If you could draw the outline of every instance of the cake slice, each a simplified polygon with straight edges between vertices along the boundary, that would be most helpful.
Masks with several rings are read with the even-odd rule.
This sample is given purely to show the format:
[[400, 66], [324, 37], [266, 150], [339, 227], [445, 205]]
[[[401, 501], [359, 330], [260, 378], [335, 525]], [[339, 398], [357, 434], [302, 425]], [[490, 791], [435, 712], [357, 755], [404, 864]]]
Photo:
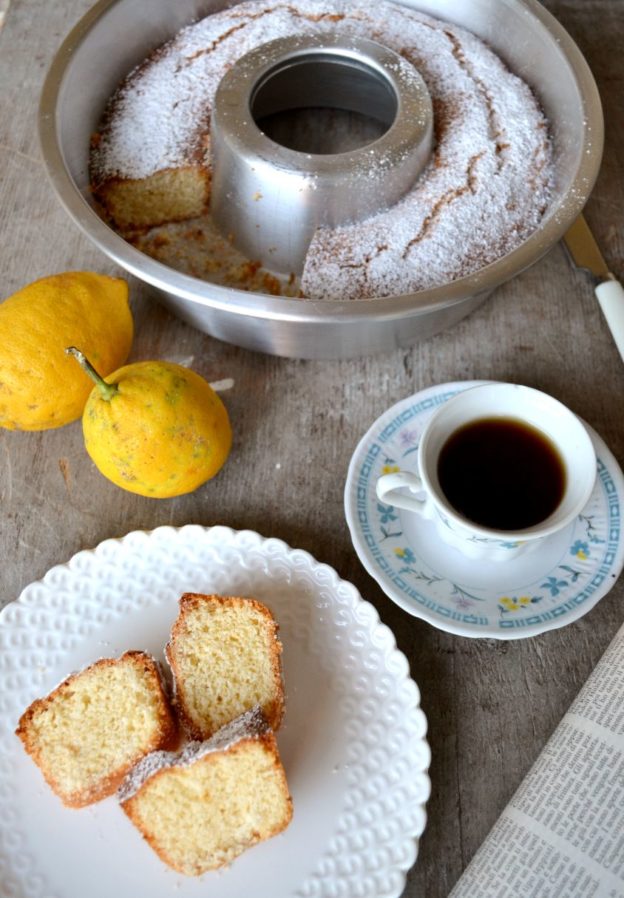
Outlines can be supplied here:
[[284, 697], [281, 673], [281, 644], [278, 638], [278, 627], [269, 609], [255, 599], [186, 593], [180, 598], [179, 613], [172, 629], [166, 655], [174, 676], [176, 709], [179, 717], [192, 737], [196, 739], [207, 739], [222, 726], [250, 708], [259, 704], [272, 730], [278, 729], [283, 714]]
[[68, 807], [83, 807], [114, 793], [126, 775], [144, 755], [157, 749], [174, 747], [176, 737], [176, 723], [163, 687], [159, 670], [154, 659], [142, 651], [128, 651], [117, 659], [102, 659], [66, 679], [46, 697], [34, 701], [20, 718], [16, 734], [41, 771], [48, 784]]
[[92, 191], [105, 215], [121, 232], [148, 228], [165, 223], [183, 221], [207, 213], [210, 193], [210, 173], [206, 166], [199, 163], [162, 170], [142, 179], [123, 179], [115, 176], [105, 180]]
[[253, 708], [229, 723], [207, 741], [189, 743], [181, 753], [156, 752], [144, 758], [127, 777], [119, 792], [120, 805], [149, 844], [166, 864], [185, 875], [196, 875], [226, 865], [248, 848], [281, 832], [292, 819], [292, 803], [274, 735], [259, 708]]

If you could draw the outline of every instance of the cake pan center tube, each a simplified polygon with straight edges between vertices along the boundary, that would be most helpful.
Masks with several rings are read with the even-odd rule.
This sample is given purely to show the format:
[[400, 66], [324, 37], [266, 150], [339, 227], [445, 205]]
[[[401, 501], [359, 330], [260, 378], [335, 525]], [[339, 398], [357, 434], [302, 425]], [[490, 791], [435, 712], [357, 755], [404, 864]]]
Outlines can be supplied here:
[[[223, 77], [217, 91], [211, 124], [212, 180], [211, 213], [218, 227], [249, 259], [261, 262], [267, 269], [283, 274], [300, 274], [312, 236], [318, 227], [334, 227], [358, 221], [395, 204], [410, 190], [430, 158], [433, 141], [433, 110], [427, 87], [417, 70], [401, 56], [370, 40], [334, 35], [298, 35], [271, 41], [241, 57]], [[378, 139], [346, 152], [321, 154], [302, 152], [274, 142], [257, 124], [275, 113], [316, 108], [342, 109], [378, 120], [384, 131]]]

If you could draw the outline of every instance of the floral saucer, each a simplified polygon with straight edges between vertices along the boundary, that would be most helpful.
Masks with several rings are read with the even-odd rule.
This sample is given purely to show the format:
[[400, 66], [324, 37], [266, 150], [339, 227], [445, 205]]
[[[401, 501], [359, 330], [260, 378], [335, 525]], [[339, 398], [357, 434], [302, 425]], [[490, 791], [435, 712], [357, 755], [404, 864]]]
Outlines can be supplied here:
[[418, 443], [425, 424], [437, 407], [459, 392], [484, 382], [472, 381], [439, 385], [422, 391], [392, 406], [375, 422], [358, 445], [350, 463], [345, 489], [345, 512], [355, 550], [365, 568], [393, 601], [411, 614], [421, 618], [440, 629], [463, 636], [515, 639], [527, 637], [568, 624], [588, 612], [614, 585], [624, 565], [624, 536], [620, 511], [624, 505], [624, 477], [618, 463], [597, 433], [586, 424], [597, 454], [597, 479], [591, 498], [581, 514], [566, 529], [550, 537], [531, 552], [508, 561], [487, 564], [464, 557], [459, 551], [440, 542], [432, 522], [379, 502], [374, 488], [380, 475], [398, 470], [415, 471]]

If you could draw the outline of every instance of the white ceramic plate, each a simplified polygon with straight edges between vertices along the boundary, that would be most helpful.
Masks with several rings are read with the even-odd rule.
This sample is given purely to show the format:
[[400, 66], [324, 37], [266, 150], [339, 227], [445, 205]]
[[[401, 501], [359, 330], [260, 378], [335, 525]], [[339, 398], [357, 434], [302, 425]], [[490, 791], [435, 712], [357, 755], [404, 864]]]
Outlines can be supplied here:
[[462, 390], [485, 382], [472, 381], [442, 384], [422, 391], [392, 406], [372, 425], [357, 447], [350, 463], [345, 490], [345, 511], [354, 547], [363, 565], [390, 598], [408, 612], [445, 631], [463, 636], [508, 639], [524, 638], [568, 624], [589, 611], [614, 585], [624, 565], [624, 536], [620, 514], [624, 503], [624, 478], [615, 458], [595, 431], [586, 424], [599, 460], [595, 487], [587, 506], [571, 525], [546, 540], [539, 548], [510, 561], [486, 563], [468, 559], [439, 540], [433, 523], [378, 501], [374, 485], [383, 472], [416, 470], [416, 455], [421, 433], [436, 408]]
[[[405, 656], [397, 650], [393, 635], [353, 587], [307, 553], [249, 531], [189, 526], [131, 533], [122, 540], [106, 540], [94, 550], [81, 552], [30, 586], [0, 614], [0, 674], [3, 686], [0, 704], [0, 897], [7, 898], [152, 898], [187, 896], [231, 898], [248, 895], [311, 898], [394, 898], [401, 893], [426, 821], [424, 806], [430, 791], [425, 719]], [[68, 674], [103, 656], [115, 656], [130, 648], [145, 649], [160, 658], [183, 591], [255, 596], [271, 608], [280, 626], [287, 700], [285, 719], [277, 737], [294, 803], [294, 820], [283, 834], [251, 849], [223, 871], [188, 879], [164, 867], [111, 798], [83, 810], [65, 809], [48, 788], [13, 732], [21, 713], [34, 698], [45, 694]]]

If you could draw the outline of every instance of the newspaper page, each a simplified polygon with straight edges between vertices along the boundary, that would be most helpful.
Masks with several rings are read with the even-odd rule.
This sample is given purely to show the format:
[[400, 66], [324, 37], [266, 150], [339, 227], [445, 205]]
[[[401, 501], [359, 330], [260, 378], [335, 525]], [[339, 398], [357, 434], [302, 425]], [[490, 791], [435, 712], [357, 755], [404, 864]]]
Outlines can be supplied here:
[[449, 898], [624, 898], [624, 625], [619, 631], [567, 713], [470, 864], [451, 892]]

